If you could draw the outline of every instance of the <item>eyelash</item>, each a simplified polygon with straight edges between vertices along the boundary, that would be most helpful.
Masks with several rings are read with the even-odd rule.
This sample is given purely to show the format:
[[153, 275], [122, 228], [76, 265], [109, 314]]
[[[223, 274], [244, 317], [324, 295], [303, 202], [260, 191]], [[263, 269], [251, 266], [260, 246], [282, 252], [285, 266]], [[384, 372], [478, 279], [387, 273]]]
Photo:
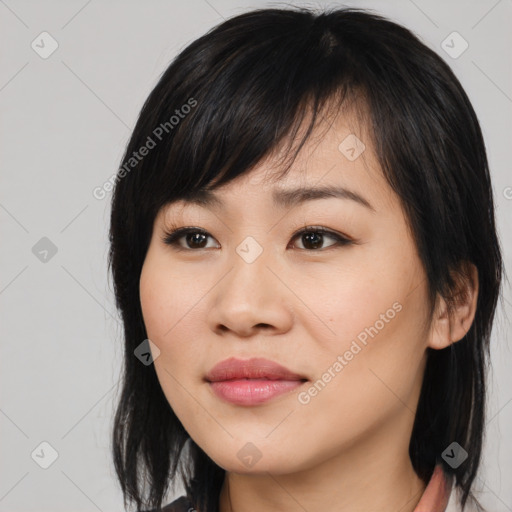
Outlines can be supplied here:
[[[167, 245], [172, 246], [174, 250], [181, 251], [195, 251], [211, 249], [212, 248], [200, 248], [196, 249], [186, 248], [179, 245], [179, 242], [182, 237], [188, 234], [201, 234], [212, 237], [207, 231], [201, 228], [193, 227], [184, 227], [182, 228], [178, 228], [168, 232], [165, 232], [162, 238], [162, 242]], [[320, 226], [311, 226], [303, 228], [292, 236], [292, 240], [306, 233], [319, 233], [323, 235], [327, 235], [337, 241], [335, 243], [323, 249], [298, 249], [302, 251], [315, 252], [328, 250], [336, 247], [349, 245], [355, 243], [355, 241], [347, 237]]]

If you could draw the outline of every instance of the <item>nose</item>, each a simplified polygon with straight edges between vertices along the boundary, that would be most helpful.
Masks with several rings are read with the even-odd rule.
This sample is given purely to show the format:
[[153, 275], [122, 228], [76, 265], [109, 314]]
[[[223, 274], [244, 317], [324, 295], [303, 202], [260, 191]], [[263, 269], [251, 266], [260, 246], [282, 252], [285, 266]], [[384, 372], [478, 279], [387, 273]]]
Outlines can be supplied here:
[[287, 280], [283, 270], [268, 256], [271, 251], [265, 251], [253, 261], [246, 260], [235, 251], [230, 260], [230, 269], [212, 291], [211, 299], [212, 303], [208, 313], [208, 323], [211, 329], [218, 334], [224, 334], [230, 332], [240, 337], [248, 337], [257, 333], [276, 334], [288, 331], [293, 323], [292, 293], [286, 285]]

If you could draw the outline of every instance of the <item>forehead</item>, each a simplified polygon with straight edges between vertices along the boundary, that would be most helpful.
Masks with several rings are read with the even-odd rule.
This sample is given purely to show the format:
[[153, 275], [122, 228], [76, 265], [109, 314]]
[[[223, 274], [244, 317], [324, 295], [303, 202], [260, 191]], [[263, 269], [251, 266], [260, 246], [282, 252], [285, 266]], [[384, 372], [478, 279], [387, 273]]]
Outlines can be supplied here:
[[[199, 191], [185, 199], [178, 200], [167, 206], [200, 206], [214, 210], [221, 210], [233, 200], [239, 199], [243, 203], [257, 197], [263, 197], [275, 207], [284, 209], [296, 206], [310, 199], [336, 197], [349, 200], [362, 206], [374, 213], [382, 209], [396, 206], [397, 199], [387, 182], [375, 154], [373, 141], [365, 123], [353, 112], [345, 109], [334, 116], [320, 115], [314, 129], [284, 175], [282, 173], [282, 159], [294, 151], [293, 141], [286, 140], [274, 151], [246, 173], [221, 186]], [[300, 141], [303, 134], [299, 131], [295, 141]]]

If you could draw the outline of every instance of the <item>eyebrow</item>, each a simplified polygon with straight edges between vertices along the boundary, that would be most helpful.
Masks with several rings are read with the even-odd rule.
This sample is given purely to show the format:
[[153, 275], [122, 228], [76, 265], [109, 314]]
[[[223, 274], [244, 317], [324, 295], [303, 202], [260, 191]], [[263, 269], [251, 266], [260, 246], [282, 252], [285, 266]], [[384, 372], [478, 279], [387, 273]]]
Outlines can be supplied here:
[[273, 197], [274, 203], [282, 207], [292, 207], [307, 201], [328, 198], [336, 198], [352, 200], [369, 209], [375, 212], [373, 206], [363, 197], [357, 193], [343, 187], [335, 186], [323, 186], [321, 187], [304, 188], [302, 187], [291, 189], [277, 190], [273, 192]]
[[[329, 198], [338, 198], [351, 200], [374, 212], [376, 211], [369, 201], [357, 193], [346, 188], [337, 186], [324, 186], [320, 187], [302, 187], [291, 189], [278, 189], [273, 192], [272, 197], [275, 204], [283, 208], [289, 208], [303, 203], [307, 201]], [[194, 204], [206, 207], [221, 208], [223, 204], [222, 200], [211, 190], [205, 189], [201, 189], [182, 198], [183, 201]]]

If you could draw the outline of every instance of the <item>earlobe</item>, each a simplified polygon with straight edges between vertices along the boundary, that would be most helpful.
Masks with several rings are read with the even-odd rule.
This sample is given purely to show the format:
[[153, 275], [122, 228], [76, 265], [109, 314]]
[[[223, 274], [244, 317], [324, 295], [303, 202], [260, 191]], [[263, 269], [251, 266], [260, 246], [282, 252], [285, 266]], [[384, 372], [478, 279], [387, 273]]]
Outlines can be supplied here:
[[444, 297], [438, 296], [438, 302], [433, 316], [428, 345], [431, 348], [439, 350], [447, 347], [451, 344], [461, 340], [468, 332], [473, 322], [476, 312], [479, 286], [478, 283], [478, 271], [475, 265], [466, 261], [462, 266], [461, 272], [456, 275], [457, 290], [454, 293], [451, 299], [451, 312], [447, 301]]

